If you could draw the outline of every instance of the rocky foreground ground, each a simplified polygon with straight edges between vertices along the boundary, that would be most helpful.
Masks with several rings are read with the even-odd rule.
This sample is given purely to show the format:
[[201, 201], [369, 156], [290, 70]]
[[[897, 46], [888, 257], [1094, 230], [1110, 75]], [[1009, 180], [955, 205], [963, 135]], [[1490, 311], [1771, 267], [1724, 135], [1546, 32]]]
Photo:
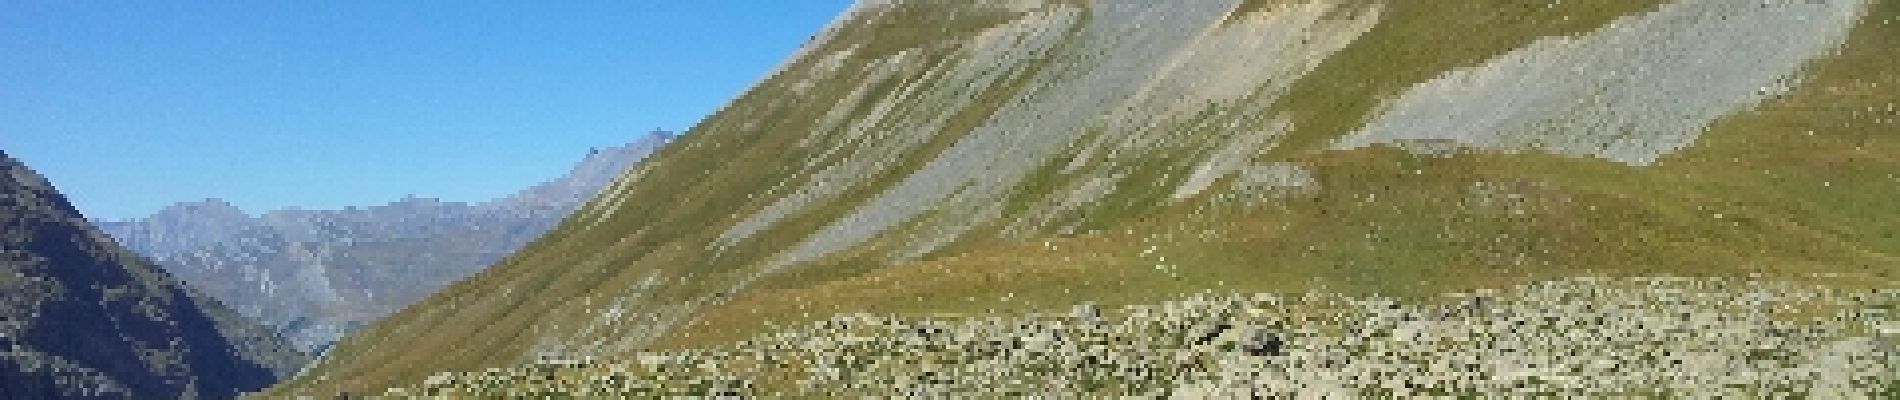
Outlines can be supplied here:
[[1900, 289], [1845, 290], [1792, 282], [1703, 278], [1580, 278], [1446, 295], [1426, 301], [1316, 293], [1293, 296], [1206, 293], [1163, 304], [1105, 309], [1084, 303], [1065, 313], [1018, 316], [918, 316], [844, 315], [718, 348], [647, 353], [610, 360], [548, 360], [524, 367], [438, 375], [419, 386], [388, 391], [392, 397], [664, 395], [965, 397], [971, 395], [1022, 395], [1057, 398], [1111, 396], [1239, 398], [1474, 396], [1652, 396], [1702, 398], [1900, 398]]

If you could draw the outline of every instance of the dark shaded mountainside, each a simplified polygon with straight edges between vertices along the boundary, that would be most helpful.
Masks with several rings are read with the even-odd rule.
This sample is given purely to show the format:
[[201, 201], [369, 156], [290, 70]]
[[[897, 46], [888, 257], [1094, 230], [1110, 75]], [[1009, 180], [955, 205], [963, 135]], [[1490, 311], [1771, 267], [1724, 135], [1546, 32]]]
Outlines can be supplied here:
[[412, 197], [385, 205], [341, 210], [279, 210], [252, 217], [239, 208], [219, 200], [177, 204], [144, 219], [98, 223], [103, 231], [197, 288], [247, 315], [279, 328], [303, 350], [317, 352], [358, 327], [408, 305], [447, 284], [477, 272], [543, 234], [633, 164], [675, 138], [670, 132], [652, 131], [625, 145], [594, 150], [563, 176], [496, 200], [473, 204]]
[[[1818, 397], [1900, 395], [1900, 123], [1900, 0], [1605, 0], [1601, 1], [1205, 0], [863, 0], [768, 77], [669, 147], [622, 176], [553, 231], [492, 267], [355, 333], [272, 395], [356, 393], [558, 396], [594, 393], [849, 396], [1017, 394], [1401, 397], [1408, 395], [1709, 396], [1758, 397], [1791, 392]], [[1260, 342], [1276, 331], [1286, 345], [1278, 352], [1237, 352]]]
[[305, 357], [274, 332], [193, 291], [146, 260], [122, 248], [91, 226], [46, 180], [17, 161], [0, 152], [0, 399], [98, 398], [232, 398], [241, 393], [260, 389], [304, 365]]

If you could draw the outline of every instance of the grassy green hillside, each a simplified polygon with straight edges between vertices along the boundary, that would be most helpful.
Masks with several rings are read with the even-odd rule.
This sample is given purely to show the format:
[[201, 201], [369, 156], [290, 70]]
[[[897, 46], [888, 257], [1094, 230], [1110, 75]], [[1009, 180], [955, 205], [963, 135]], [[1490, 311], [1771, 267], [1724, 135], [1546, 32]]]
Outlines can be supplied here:
[[[1137, 1], [916, 1], [856, 8], [787, 65], [613, 185], [554, 232], [497, 265], [348, 338], [311, 369], [272, 394], [376, 393], [443, 373], [521, 366], [540, 360], [628, 360], [649, 352], [701, 349], [844, 313], [1014, 315], [1065, 310], [1085, 301], [1108, 306], [1158, 304], [1201, 292], [1378, 295], [1424, 304], [1447, 294], [1575, 277], [1726, 277], [1854, 290], [1900, 288], [1900, 67], [1900, 1], [1795, 2], [1754, 11], [1716, 0], [1555, 2], [1197, 1], [1160, 6]], [[1431, 105], [1430, 95], [1503, 85], [1484, 105]], [[1352, 143], [1393, 129], [1428, 140]], [[1729, 67], [1757, 72], [1793, 67], [1771, 81], [1746, 81]], [[1767, 63], [1804, 43], [1822, 46], [1792, 63]], [[1614, 75], [1564, 69], [1584, 64], [1619, 67]], [[1669, 56], [1718, 49], [1719, 61]], [[1453, 126], [1448, 132], [1403, 132], [1406, 126]], [[1671, 147], [1679, 126], [1689, 126], [1686, 147]], [[1453, 112], [1406, 114], [1413, 103]], [[1565, 93], [1564, 81], [1594, 85]], [[1774, 25], [1797, 16], [1806, 24]]]

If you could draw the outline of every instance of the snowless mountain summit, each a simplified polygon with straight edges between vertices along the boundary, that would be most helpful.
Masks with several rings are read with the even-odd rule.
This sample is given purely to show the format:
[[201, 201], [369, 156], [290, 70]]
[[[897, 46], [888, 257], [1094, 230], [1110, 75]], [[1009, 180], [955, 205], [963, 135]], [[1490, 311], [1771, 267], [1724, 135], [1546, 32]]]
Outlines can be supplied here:
[[[1241, 396], [1221, 387], [1366, 396], [1525, 392], [1615, 396], [1633, 393], [1866, 395], [1897, 386], [1892, 299], [1900, 265], [1900, 71], [1900, 0], [1743, 1], [1699, 0], [1516, 1], [1256, 0], [895, 0], [859, 2], [779, 68], [662, 153], [624, 174], [547, 235], [495, 265], [347, 338], [310, 372], [272, 390], [282, 394], [384, 393], [569, 394], [603, 390], [666, 394], [839, 395], [1056, 393]], [[1571, 310], [1581, 328], [1656, 339], [1636, 342], [1535, 341], [1536, 328], [1460, 331], [1475, 321], [1537, 321], [1537, 310]], [[1535, 354], [1631, 354], [1627, 359], [1501, 355], [1465, 365], [1426, 346], [1458, 355], [1535, 345]], [[1689, 337], [1643, 320], [1671, 314], [1735, 336]], [[1767, 298], [1778, 284], [1813, 290], [1812, 304]], [[1240, 351], [1272, 336], [1285, 351]], [[1750, 353], [1751, 345], [1788, 342], [1781, 353]], [[1122, 367], [1091, 376], [1046, 376], [1106, 366]], [[1664, 371], [1678, 373], [1608, 379], [1616, 371]], [[1796, 339], [1762, 318], [1813, 333]]]
[[411, 303], [446, 284], [479, 271], [547, 231], [621, 172], [672, 140], [672, 133], [654, 130], [625, 145], [593, 150], [565, 175], [498, 199], [474, 204], [410, 197], [386, 205], [340, 210], [279, 210], [252, 217], [229, 203], [214, 199], [173, 205], [146, 219], [98, 223], [102, 230], [208, 294], [245, 314], [279, 328], [304, 351], [319, 352], [348, 332]]

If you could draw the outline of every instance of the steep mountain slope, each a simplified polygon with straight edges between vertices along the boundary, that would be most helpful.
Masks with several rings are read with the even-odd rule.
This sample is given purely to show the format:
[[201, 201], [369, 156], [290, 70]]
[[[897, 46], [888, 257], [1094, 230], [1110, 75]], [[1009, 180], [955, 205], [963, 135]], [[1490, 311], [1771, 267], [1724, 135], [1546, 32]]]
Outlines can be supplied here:
[[471, 204], [410, 197], [387, 205], [329, 211], [285, 210], [268, 212], [254, 218], [234, 206], [218, 200], [176, 204], [146, 219], [99, 223], [103, 230], [130, 248], [160, 263], [174, 274], [244, 314], [276, 326], [305, 351], [320, 351], [344, 334], [493, 263], [546, 232], [580, 204], [637, 161], [674, 139], [671, 133], [656, 130], [627, 145], [595, 150], [564, 176], [493, 201]]
[[[1013, 315], [1066, 309], [1076, 304], [1157, 304], [1204, 290], [1373, 296], [1430, 304], [1438, 294], [1490, 290], [1582, 276], [1617, 280], [1659, 276], [1732, 277], [1878, 292], [1900, 284], [1900, 89], [1900, 1], [1621, 0], [1581, 2], [1319, 0], [1174, 1], [1094, 0], [862, 1], [771, 76], [695, 128], [690, 138], [627, 173], [552, 233], [498, 264], [356, 334], [278, 393], [373, 392], [422, 383], [434, 373], [581, 360], [631, 361], [728, 344], [748, 353], [778, 327], [844, 313]], [[813, 379], [863, 364], [804, 364], [735, 379], [764, 385], [789, 374]], [[1893, 321], [1888, 301], [1840, 301], [1847, 308], [1878, 326]], [[1826, 340], [1864, 341], [1873, 328], [1829, 326], [1847, 335]], [[1783, 317], [1825, 325], [1820, 313]], [[1687, 351], [1665, 343], [1631, 351]], [[1876, 347], [1874, 359], [1892, 360], [1893, 347]]]
[[92, 227], [46, 180], [4, 153], [0, 153], [0, 398], [229, 398], [265, 387], [300, 367], [306, 359], [278, 335], [191, 291], [147, 261], [123, 249]]

